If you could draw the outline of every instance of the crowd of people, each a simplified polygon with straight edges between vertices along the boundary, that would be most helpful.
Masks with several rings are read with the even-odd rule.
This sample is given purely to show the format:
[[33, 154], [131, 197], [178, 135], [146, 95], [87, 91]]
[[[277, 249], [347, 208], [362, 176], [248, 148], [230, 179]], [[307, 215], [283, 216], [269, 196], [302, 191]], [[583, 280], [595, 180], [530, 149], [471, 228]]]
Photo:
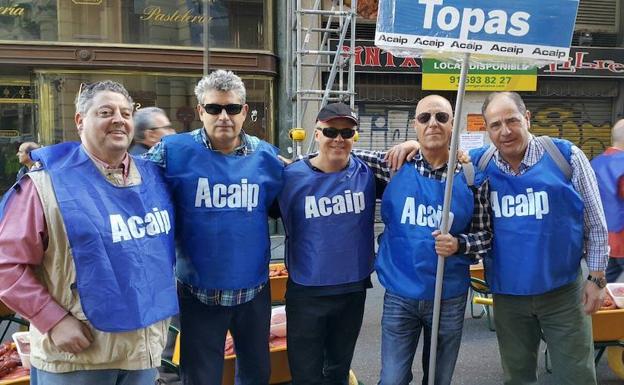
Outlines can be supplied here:
[[[31, 322], [31, 383], [40, 385], [73, 384], [155, 384], [171, 318], [179, 314], [182, 383], [221, 385], [226, 334], [231, 332], [236, 350], [236, 385], [267, 385], [270, 377], [269, 334], [271, 303], [268, 275], [270, 252], [268, 218], [282, 218], [285, 230], [285, 259], [289, 274], [286, 295], [288, 358], [293, 384], [347, 384], [353, 354], [363, 319], [366, 294], [374, 270], [385, 290], [381, 328], [381, 385], [408, 385], [413, 379], [411, 368], [421, 331], [424, 339], [423, 384], [428, 380], [428, 352], [432, 337], [433, 300], [438, 256], [446, 258], [434, 384], [450, 385], [459, 352], [472, 263], [482, 258], [496, 307], [495, 321], [505, 384], [537, 384], [537, 353], [541, 337], [547, 342], [554, 373], [560, 384], [596, 384], [590, 316], [600, 308], [607, 278], [611, 280], [621, 272], [624, 240], [624, 119], [613, 128], [614, 146], [591, 163], [580, 149], [568, 141], [530, 135], [531, 116], [518, 93], [497, 92], [487, 95], [482, 110], [491, 145], [470, 152], [470, 159], [447, 169], [454, 114], [450, 101], [439, 95], [425, 96], [415, 107], [416, 141], [407, 141], [384, 152], [353, 149], [359, 118], [345, 103], [328, 104], [318, 112], [313, 136], [319, 151], [290, 164], [279, 156], [278, 148], [241, 130], [249, 111], [243, 81], [230, 71], [218, 70], [201, 79], [195, 89], [198, 116], [204, 127], [176, 135], [163, 109], [143, 108], [134, 113], [132, 98], [121, 84], [107, 80], [83, 86], [75, 99], [75, 122], [81, 140], [35, 149], [25, 143], [17, 155], [28, 154], [25, 173], [5, 196], [0, 228], [0, 300]], [[449, 172], [455, 173], [448, 229], [440, 229], [445, 182]], [[374, 213], [376, 200], [381, 199], [381, 214], [385, 227], [375, 254]], [[590, 275], [581, 274], [584, 259]]]

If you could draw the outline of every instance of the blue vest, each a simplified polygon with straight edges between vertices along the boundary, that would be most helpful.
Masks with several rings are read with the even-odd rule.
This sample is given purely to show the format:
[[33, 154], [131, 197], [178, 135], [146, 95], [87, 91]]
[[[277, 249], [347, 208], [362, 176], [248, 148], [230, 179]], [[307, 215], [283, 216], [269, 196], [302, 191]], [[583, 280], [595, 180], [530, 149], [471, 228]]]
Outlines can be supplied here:
[[619, 152], [607, 155], [603, 154], [594, 158], [591, 163], [596, 175], [609, 232], [618, 233], [624, 230], [624, 200], [619, 196], [618, 185], [619, 179], [624, 176], [624, 151]]
[[370, 275], [373, 269], [374, 247], [375, 182], [371, 170], [357, 158], [351, 156], [348, 169], [333, 173], [314, 172], [304, 161], [295, 162], [284, 170], [284, 188], [279, 198], [280, 207], [286, 233], [286, 261], [290, 278], [297, 284], [311, 286], [323, 286], [344, 284], [360, 281]]
[[[445, 182], [432, 179], [420, 175], [413, 162], [404, 165], [392, 179], [386, 188], [382, 198], [381, 213], [385, 227], [379, 248], [376, 267], [380, 282], [390, 292], [408, 298], [422, 300], [432, 300], [434, 296], [438, 255], [435, 251], [435, 242], [431, 233], [439, 228], [444, 197]], [[463, 172], [456, 175], [453, 186], [451, 208], [453, 219], [450, 230], [451, 234], [467, 233], [470, 227], [474, 210], [474, 197]], [[470, 257], [463, 255], [446, 257], [444, 271], [444, 280], [442, 298], [447, 299], [466, 293], [469, 286], [469, 273]]]
[[38, 160], [50, 176], [70, 244], [77, 275], [77, 288], [83, 310], [89, 321], [98, 330], [109, 332], [119, 332], [130, 331], [145, 327], [178, 313], [177, 297], [173, 270], [175, 254], [174, 249], [173, 208], [159, 168], [150, 162], [133, 158], [142, 180], [140, 185], [124, 187], [116, 186], [107, 181], [79, 143], [69, 142], [38, 149], [31, 154], [34, 160]]
[[256, 287], [268, 280], [268, 267], [270, 256], [270, 244], [268, 224], [268, 210], [281, 190], [283, 166], [277, 156], [277, 149], [261, 140], [256, 150], [247, 156], [225, 155], [209, 149], [197, 142], [188, 133], [163, 137], [163, 141], [166, 146], [166, 167], [165, 176], [172, 189], [176, 211], [176, 223], [178, 254], [176, 273], [181, 281], [194, 287], [205, 289], [239, 289]]
[[[492, 250], [484, 259], [486, 279], [493, 293], [516, 295], [535, 295], [545, 293], [572, 282], [576, 279], [579, 269], [583, 243], [583, 200], [549, 154], [545, 152], [541, 159], [522, 175], [514, 176], [503, 173], [491, 159], [484, 171], [490, 181], [492, 216], [494, 233]], [[555, 144], [568, 162], [571, 156], [571, 143], [563, 140], [553, 139]], [[471, 157], [476, 165], [487, 147], [471, 152]]]

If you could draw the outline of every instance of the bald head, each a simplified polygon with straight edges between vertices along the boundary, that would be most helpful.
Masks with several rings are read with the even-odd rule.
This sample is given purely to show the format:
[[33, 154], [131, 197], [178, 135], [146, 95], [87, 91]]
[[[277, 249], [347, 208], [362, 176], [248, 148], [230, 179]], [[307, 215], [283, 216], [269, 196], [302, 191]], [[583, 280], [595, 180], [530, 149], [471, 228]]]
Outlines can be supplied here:
[[613, 146], [618, 148], [624, 150], [624, 119], [619, 119], [621, 120], [617, 121], [613, 127], [612, 132], [612, 138]]
[[429, 95], [421, 99], [418, 103], [416, 107], [416, 117], [421, 112], [427, 109], [430, 105], [435, 105], [449, 114], [452, 120], [453, 114], [452, 105], [447, 99], [439, 95]]
[[453, 117], [452, 107], [449, 101], [444, 97], [437, 95], [429, 95], [419, 101], [416, 107], [414, 125], [421, 148], [426, 159], [430, 162], [435, 157], [445, 158], [447, 154], [452, 131]]
[[24, 142], [19, 146], [17, 154], [18, 159], [19, 163], [25, 166], [30, 167], [33, 163], [30, 157], [30, 152], [36, 149], [40, 148], [40, 145], [34, 142]]

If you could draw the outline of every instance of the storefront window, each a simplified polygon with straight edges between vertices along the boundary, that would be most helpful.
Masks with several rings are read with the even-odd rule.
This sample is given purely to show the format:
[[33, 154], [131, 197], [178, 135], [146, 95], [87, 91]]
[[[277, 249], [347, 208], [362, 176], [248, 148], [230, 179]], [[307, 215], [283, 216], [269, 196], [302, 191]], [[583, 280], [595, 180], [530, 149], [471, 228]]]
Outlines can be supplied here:
[[16, 175], [20, 167], [16, 154], [19, 144], [26, 141], [36, 141], [34, 130], [33, 103], [31, 93], [31, 87], [28, 83], [22, 84], [4, 84], [0, 79], [0, 194], [4, 193], [15, 181]]
[[[21, 2], [8, 6], [0, 6], [0, 40], [19, 41], [45, 41], [153, 45], [199, 48], [203, 46], [203, 8], [204, 0], [75, 0], [57, 1], [43, 1]], [[209, 0], [210, 8], [210, 48], [272, 50], [271, 26], [271, 0]]]
[[[39, 73], [39, 83], [41, 90], [41, 133], [42, 141], [47, 144], [79, 139], [74, 121], [75, 108], [73, 103], [81, 83], [88, 83], [108, 79], [122, 83], [135, 101], [137, 108], [156, 106], [164, 109], [177, 132], [189, 131], [203, 126], [196, 112], [197, 101], [194, 92], [194, 88], [200, 78], [195, 76], [173, 76], [169, 74], [119, 74], [78, 72], [74, 73], [46, 73]], [[269, 78], [243, 77], [247, 90], [247, 99], [250, 109], [243, 128], [248, 133], [257, 136], [270, 142], [273, 141], [272, 118], [272, 82]]]

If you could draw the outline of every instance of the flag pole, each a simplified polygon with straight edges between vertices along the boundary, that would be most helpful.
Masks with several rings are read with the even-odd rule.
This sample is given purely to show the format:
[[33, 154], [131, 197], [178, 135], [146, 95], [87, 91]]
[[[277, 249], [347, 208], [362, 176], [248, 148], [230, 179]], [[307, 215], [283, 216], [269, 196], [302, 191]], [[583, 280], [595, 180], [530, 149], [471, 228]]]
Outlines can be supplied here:
[[[461, 121], [463, 99], [465, 94], [465, 87], [470, 58], [470, 54], [466, 52], [462, 60], [461, 73], [456, 103], [448, 164], [442, 216], [440, 230], [443, 235], [449, 233], [449, 216], [455, 167], [457, 160], [457, 152], [459, 145], [460, 119]], [[428, 375], [428, 385], [434, 385], [435, 379], [438, 334], [442, 292], [445, 258], [438, 255], [433, 313]]]

